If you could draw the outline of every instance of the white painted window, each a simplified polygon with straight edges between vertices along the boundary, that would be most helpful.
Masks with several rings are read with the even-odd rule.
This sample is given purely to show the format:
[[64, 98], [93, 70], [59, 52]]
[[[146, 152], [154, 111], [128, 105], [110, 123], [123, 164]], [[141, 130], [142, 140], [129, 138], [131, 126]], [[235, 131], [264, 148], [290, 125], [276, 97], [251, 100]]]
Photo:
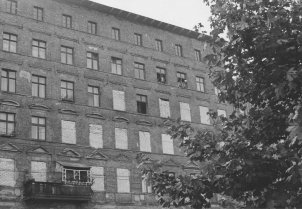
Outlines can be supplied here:
[[187, 103], [180, 102], [180, 108], [181, 120], [186, 121], [191, 121], [191, 118], [190, 105]]
[[206, 124], [210, 124], [210, 117], [207, 113], [209, 112], [209, 108], [208, 107], [200, 106], [199, 105], [200, 113], [200, 117], [201, 123]]
[[122, 91], [113, 90], [113, 109], [123, 111], [125, 111], [125, 93]]
[[65, 143], [72, 144], [76, 144], [76, 133], [75, 122], [70, 121], [66, 121], [62, 120], [61, 122], [62, 130], [62, 142]]
[[91, 188], [92, 188], [93, 191], [102, 191], [106, 190], [104, 188], [104, 168], [102, 167], [91, 167], [91, 171], [90, 169], [92, 180], [93, 180], [93, 184]]
[[128, 149], [128, 142], [127, 133], [127, 129], [115, 128], [115, 134], [116, 148], [119, 149]]
[[96, 148], [102, 148], [103, 146], [103, 129], [101, 125], [91, 124], [89, 126], [89, 136], [90, 146]]
[[151, 152], [150, 134], [149, 132], [145, 132], [139, 131], [139, 139], [140, 147], [140, 151]]
[[119, 169], [118, 167], [117, 172], [117, 192], [120, 193], [130, 193], [130, 171], [127, 169]]
[[149, 183], [147, 179], [144, 178], [146, 177], [142, 177], [142, 193], [152, 193], [152, 186], [150, 181]]
[[9, 186], [14, 187], [16, 182], [15, 179], [15, 161], [12, 159], [0, 158], [0, 185], [7, 186]]
[[226, 113], [226, 111], [224, 110], [218, 109], [217, 112], [218, 116], [222, 116], [221, 115], [225, 117], [227, 116]]
[[46, 162], [31, 161], [31, 173], [32, 177], [36, 180], [34, 181], [41, 182], [47, 182], [47, 175], [46, 177], [47, 171], [47, 167]]
[[170, 113], [169, 100], [165, 99], [161, 99], [160, 97], [159, 101], [160, 113], [160, 117], [167, 118], [169, 118], [171, 116]]
[[163, 153], [168, 154], [174, 154], [173, 138], [172, 140], [171, 137], [171, 136], [167, 134], [162, 134], [162, 145]]

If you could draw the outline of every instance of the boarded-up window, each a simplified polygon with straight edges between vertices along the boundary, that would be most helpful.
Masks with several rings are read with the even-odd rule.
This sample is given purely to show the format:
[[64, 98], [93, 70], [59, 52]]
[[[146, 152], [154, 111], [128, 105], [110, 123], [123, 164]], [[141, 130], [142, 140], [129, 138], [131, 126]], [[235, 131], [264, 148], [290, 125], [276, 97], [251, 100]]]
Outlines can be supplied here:
[[186, 121], [191, 121], [190, 105], [188, 103], [184, 103], [180, 102], [180, 108], [181, 120]]
[[14, 187], [16, 182], [15, 179], [15, 163], [13, 159], [0, 158], [0, 185], [7, 186], [9, 186]]
[[227, 116], [226, 113], [226, 111], [224, 110], [218, 109], [217, 112], [218, 116], [222, 116], [221, 115], [225, 117]]
[[128, 149], [128, 142], [127, 135], [127, 131], [126, 129], [116, 128], [115, 129], [115, 134], [116, 148], [119, 149]]
[[170, 117], [170, 113], [169, 100], [165, 99], [159, 99], [160, 115], [160, 117], [166, 118]]
[[32, 161], [31, 164], [31, 173], [32, 177], [36, 180], [34, 181], [41, 182], [46, 182], [47, 180], [47, 176], [46, 178], [47, 169], [46, 164], [47, 163], [43, 162]]
[[130, 193], [130, 171], [127, 169], [119, 169], [118, 167], [117, 172], [117, 192], [122, 193]]
[[200, 113], [200, 117], [201, 123], [206, 124], [210, 124], [210, 118], [208, 114], [207, 113], [209, 112], [209, 108], [208, 107], [200, 106], [199, 105]]
[[119, 91], [113, 90], [113, 109], [123, 111], [125, 111], [125, 93], [123, 91]]
[[150, 136], [150, 133], [149, 132], [145, 132], [139, 131], [139, 139], [140, 147], [140, 151], [151, 152]]
[[174, 154], [173, 140], [172, 140], [170, 135], [164, 134], [162, 134], [162, 145], [163, 153], [168, 154]]
[[90, 146], [96, 148], [102, 148], [103, 146], [103, 140], [102, 136], [103, 134], [103, 130], [101, 125], [90, 124], [89, 127], [89, 136]]
[[62, 128], [62, 142], [65, 143], [72, 144], [76, 144], [76, 133], [75, 122], [70, 121], [66, 121], [62, 120], [61, 122]]
[[92, 188], [93, 191], [104, 191], [104, 168], [102, 167], [91, 167], [91, 176], [93, 180], [93, 184], [91, 188]]

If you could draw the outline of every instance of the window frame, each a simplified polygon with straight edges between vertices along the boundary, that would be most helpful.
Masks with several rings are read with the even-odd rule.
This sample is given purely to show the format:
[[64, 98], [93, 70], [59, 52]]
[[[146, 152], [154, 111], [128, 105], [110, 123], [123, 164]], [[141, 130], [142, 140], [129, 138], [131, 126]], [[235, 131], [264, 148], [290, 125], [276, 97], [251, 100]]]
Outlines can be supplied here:
[[[88, 85], [88, 106], [95, 107], [100, 107], [100, 88], [98, 86]], [[92, 98], [92, 103], [90, 102], [90, 98]], [[91, 88], [92, 92], [89, 91], [89, 88]], [[95, 93], [95, 91], [97, 88], [97, 93]], [[97, 104], [96, 102], [97, 100]]]
[[196, 61], [201, 62], [201, 51], [197, 49], [194, 49], [195, 55], [195, 59]]
[[[31, 138], [37, 140], [46, 141], [46, 119], [45, 117], [33, 116], [31, 118]], [[42, 137], [40, 137], [40, 130], [43, 130], [44, 128], [44, 138]], [[33, 135], [33, 128], [36, 127], [36, 137], [37, 135], [36, 139]], [[34, 123], [33, 120], [34, 118], [37, 119], [37, 123]], [[44, 124], [39, 122], [41, 121], [39, 120], [44, 120]]]
[[[42, 98], [46, 98], [46, 77], [33, 74], [32, 77], [31, 81], [32, 81], [32, 96], [35, 97]], [[43, 87], [44, 85], [44, 96], [40, 95], [41, 90], [40, 90], [42, 85]], [[37, 95], [34, 95], [34, 85], [38, 86], [37, 87]], [[32, 80], [34, 80], [33, 77], [36, 77], [37, 78], [37, 82], [35, 81]], [[42, 79], [44, 79], [44, 83], [39, 81]]]
[[[32, 56], [36, 58], [45, 59], [46, 59], [46, 55], [47, 45], [46, 41], [36, 39], [32, 39]], [[34, 48], [37, 48], [37, 52], [38, 54], [36, 57], [34, 54]], [[37, 42], [37, 45], [34, 45], [34, 42]], [[40, 45], [43, 44], [44, 44], [44, 47]], [[41, 55], [41, 54], [45, 56], [44, 57], [42, 56]], [[44, 53], [43, 51], [44, 49]]]
[[88, 21], [87, 24], [87, 31], [89, 34], [93, 34], [96, 35], [97, 33], [97, 23], [92, 21]]
[[121, 40], [120, 37], [121, 39], [120, 34], [120, 29], [115, 27], [112, 27], [112, 31], [111, 38], [115, 40], [120, 41]]
[[[137, 113], [143, 114], [147, 115], [145, 114], [148, 114], [148, 100], [147, 95], [137, 94], [136, 95], [137, 111]], [[141, 106], [141, 105], [145, 105], [145, 110], [144, 112], [143, 110], [144, 108], [142, 107]], [[145, 100], [145, 101], [142, 100], [146, 99]]]
[[165, 68], [157, 67], [156, 66], [156, 70], [157, 82], [162, 84], [166, 84], [167, 82], [167, 73], [166, 75], [167, 70]]
[[203, 92], [204, 94], [205, 90], [205, 82], [204, 84], [205, 80], [203, 77], [197, 76], [196, 77], [195, 81], [196, 79], [196, 90], [200, 92]]
[[135, 62], [134, 65], [134, 76], [136, 79], [145, 80], [146, 80], [145, 71], [146, 73], [145, 69], [145, 65], [143, 63]]
[[[116, 177], [117, 181], [117, 193], [130, 193], [131, 191], [131, 184], [130, 180], [131, 174], [129, 169], [117, 168], [116, 170], [117, 176], [116, 174], [117, 179]], [[129, 188], [127, 188], [127, 191], [123, 190], [121, 190], [119, 182], [121, 182], [122, 181], [127, 181], [127, 185], [129, 185]], [[125, 176], [118, 175], [119, 173], [118, 171], [120, 170], [127, 170], [128, 174], [129, 175]], [[125, 189], [124, 187], [123, 189]]]
[[[92, 184], [91, 177], [91, 172], [89, 168], [85, 169], [83, 168], [79, 168], [73, 167], [63, 166], [62, 171], [62, 181], [64, 184], [71, 185], [90, 185]], [[67, 177], [67, 171], [72, 171], [73, 173], [73, 180], [68, 180]], [[81, 182], [81, 172], [85, 172], [86, 174], [87, 181], [83, 182]], [[78, 177], [77, 175], [78, 172]]]
[[[5, 115], [5, 119], [1, 119], [1, 116], [0, 119], [0, 123], [4, 123], [5, 125], [5, 133], [0, 132], [0, 136], [15, 136], [16, 134], [16, 114], [14, 113], [9, 112], [5, 112], [1, 111], [0, 114], [4, 114]], [[12, 129], [11, 133], [8, 133], [8, 128], [9, 124], [11, 124], [13, 128]], [[9, 120], [9, 116], [12, 116], [13, 119], [11, 120]]]
[[[60, 97], [61, 95], [61, 101], [63, 101], [74, 102], [75, 100], [74, 95], [75, 97], [74, 92], [74, 83], [73, 81], [61, 80], [60, 90], [61, 94]], [[68, 99], [68, 97], [70, 90], [72, 90], [72, 99]], [[65, 93], [67, 98], [63, 98], [62, 95], [62, 90], [66, 91]], [[62, 82], [65, 82], [66, 84], [66, 88], [62, 87]], [[68, 88], [68, 84], [72, 84], [72, 89], [71, 89]]]
[[[17, 48], [18, 36], [16, 34], [5, 32], [3, 32], [3, 41], [2, 45], [3, 45], [2, 47], [3, 51], [7, 52], [16, 53], [17, 53]], [[7, 42], [8, 48], [7, 50], [4, 48], [5, 42]], [[15, 48], [11, 47], [14, 45], [12, 44], [15, 44]], [[12, 38], [13, 35], [15, 38], [15, 40], [13, 39]], [[8, 36], [8, 38], [4, 37], [7, 36]], [[15, 49], [15, 51], [13, 50], [11, 49]]]
[[[61, 62], [62, 64], [73, 65], [74, 63], [74, 48], [62, 45], [61, 44], [60, 53]], [[65, 57], [65, 62], [63, 62], [62, 55]], [[71, 50], [71, 54], [69, 51], [67, 50]], [[68, 62], [71, 60], [71, 63]]]
[[44, 20], [44, 8], [36, 6], [34, 6], [34, 18], [36, 21], [40, 21], [43, 22]]
[[181, 57], [183, 57], [183, 50], [182, 45], [178, 44], [175, 44], [175, 55]]
[[[86, 65], [87, 63], [86, 67], [89, 69], [95, 70], [99, 70], [99, 57], [98, 53], [90, 52], [92, 51], [87, 51], [86, 54]], [[90, 62], [91, 67], [90, 68], [88, 63]], [[90, 53], [90, 57], [89, 55]]]
[[135, 41], [135, 45], [139, 46], [143, 46], [142, 34], [136, 33], [134, 33]]
[[[4, 68], [2, 68], [1, 71], [1, 91], [11, 93], [16, 93], [16, 86], [17, 82], [16, 77], [16, 71]], [[5, 79], [6, 81], [6, 90], [4, 90], [2, 89], [3, 85], [3, 80]], [[14, 86], [13, 92], [10, 87], [11, 86], [10, 83], [13, 82]], [[7, 75], [7, 77], [4, 77], [2, 72], [5, 71]], [[10, 77], [10, 73], [14, 73], [14, 76], [12, 77]]]
[[159, 39], [155, 39], [156, 50], [162, 52], [163, 50], [163, 41]]
[[177, 72], [176, 74], [178, 87], [180, 88], [184, 88], [184, 89], [188, 88], [187, 74], [182, 72]]
[[[17, 11], [18, 6], [18, 2], [14, 0], [6, 0], [6, 11], [7, 13], [16, 15], [18, 10]], [[13, 6], [14, 4], [14, 8]]]
[[71, 15], [63, 14], [62, 15], [62, 25], [65, 29], [66, 28], [72, 29], [72, 17]]
[[[123, 63], [121, 58], [113, 57], [111, 57], [111, 73], [117, 75], [123, 75]], [[118, 73], [118, 66], [120, 66], [120, 73]], [[120, 61], [120, 63], [119, 63], [116, 61]]]

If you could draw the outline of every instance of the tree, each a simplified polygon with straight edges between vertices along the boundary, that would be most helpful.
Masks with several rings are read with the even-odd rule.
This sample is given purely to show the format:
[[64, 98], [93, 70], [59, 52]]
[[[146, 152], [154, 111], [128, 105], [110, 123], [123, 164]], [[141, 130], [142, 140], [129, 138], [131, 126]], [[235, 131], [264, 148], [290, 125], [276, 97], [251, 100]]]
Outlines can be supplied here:
[[[190, 160], [201, 162], [205, 165], [200, 174], [194, 177], [183, 176], [175, 177], [159, 172], [160, 165], [141, 164], [144, 172], [153, 182], [153, 188], [163, 206], [179, 206], [188, 205], [194, 208], [203, 208], [209, 206], [209, 200], [215, 192], [230, 197], [245, 207], [268, 207], [293, 208], [302, 207], [301, 159], [302, 155], [302, 110], [301, 106], [302, 92], [302, 7], [299, 1], [289, 0], [204, 0], [211, 8], [211, 22], [212, 30], [210, 35], [202, 34], [200, 40], [208, 43], [209, 52], [204, 58], [205, 62], [209, 65], [210, 75], [214, 84], [220, 91], [219, 98], [221, 102], [227, 102], [235, 107], [236, 111], [227, 118], [218, 117], [216, 113], [210, 113], [214, 122], [215, 131], [207, 130], [194, 130], [189, 124], [178, 122], [171, 126], [168, 131], [174, 140], [178, 140], [180, 146]], [[138, 156], [139, 162], [147, 161], [144, 156]], [[226, 40], [222, 38], [223, 34], [227, 34]]]

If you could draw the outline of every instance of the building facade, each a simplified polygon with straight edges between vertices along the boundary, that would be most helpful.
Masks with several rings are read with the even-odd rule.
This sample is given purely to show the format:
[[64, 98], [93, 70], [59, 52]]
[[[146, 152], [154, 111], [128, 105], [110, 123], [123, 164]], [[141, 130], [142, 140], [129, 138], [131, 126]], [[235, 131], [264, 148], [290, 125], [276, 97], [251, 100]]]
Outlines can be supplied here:
[[155, 160], [161, 160], [166, 166], [166, 170], [175, 174], [192, 173], [198, 171], [198, 165], [188, 162], [176, 145], [165, 132], [170, 120], [180, 119], [190, 122], [197, 128], [211, 128], [211, 123], [206, 113], [210, 110], [217, 110], [219, 114], [228, 114], [232, 109], [224, 104], [218, 103], [214, 88], [210, 82], [206, 66], [201, 60], [206, 51], [206, 45], [198, 40], [198, 33], [142, 16], [85, 0], [0, 0], [0, 28], [2, 35], [0, 57], [1, 80], [0, 107], [0, 207], [9, 209], [84, 208], [159, 208], [151, 194], [151, 186], [141, 178], [135, 158], [138, 153], [145, 153]]

